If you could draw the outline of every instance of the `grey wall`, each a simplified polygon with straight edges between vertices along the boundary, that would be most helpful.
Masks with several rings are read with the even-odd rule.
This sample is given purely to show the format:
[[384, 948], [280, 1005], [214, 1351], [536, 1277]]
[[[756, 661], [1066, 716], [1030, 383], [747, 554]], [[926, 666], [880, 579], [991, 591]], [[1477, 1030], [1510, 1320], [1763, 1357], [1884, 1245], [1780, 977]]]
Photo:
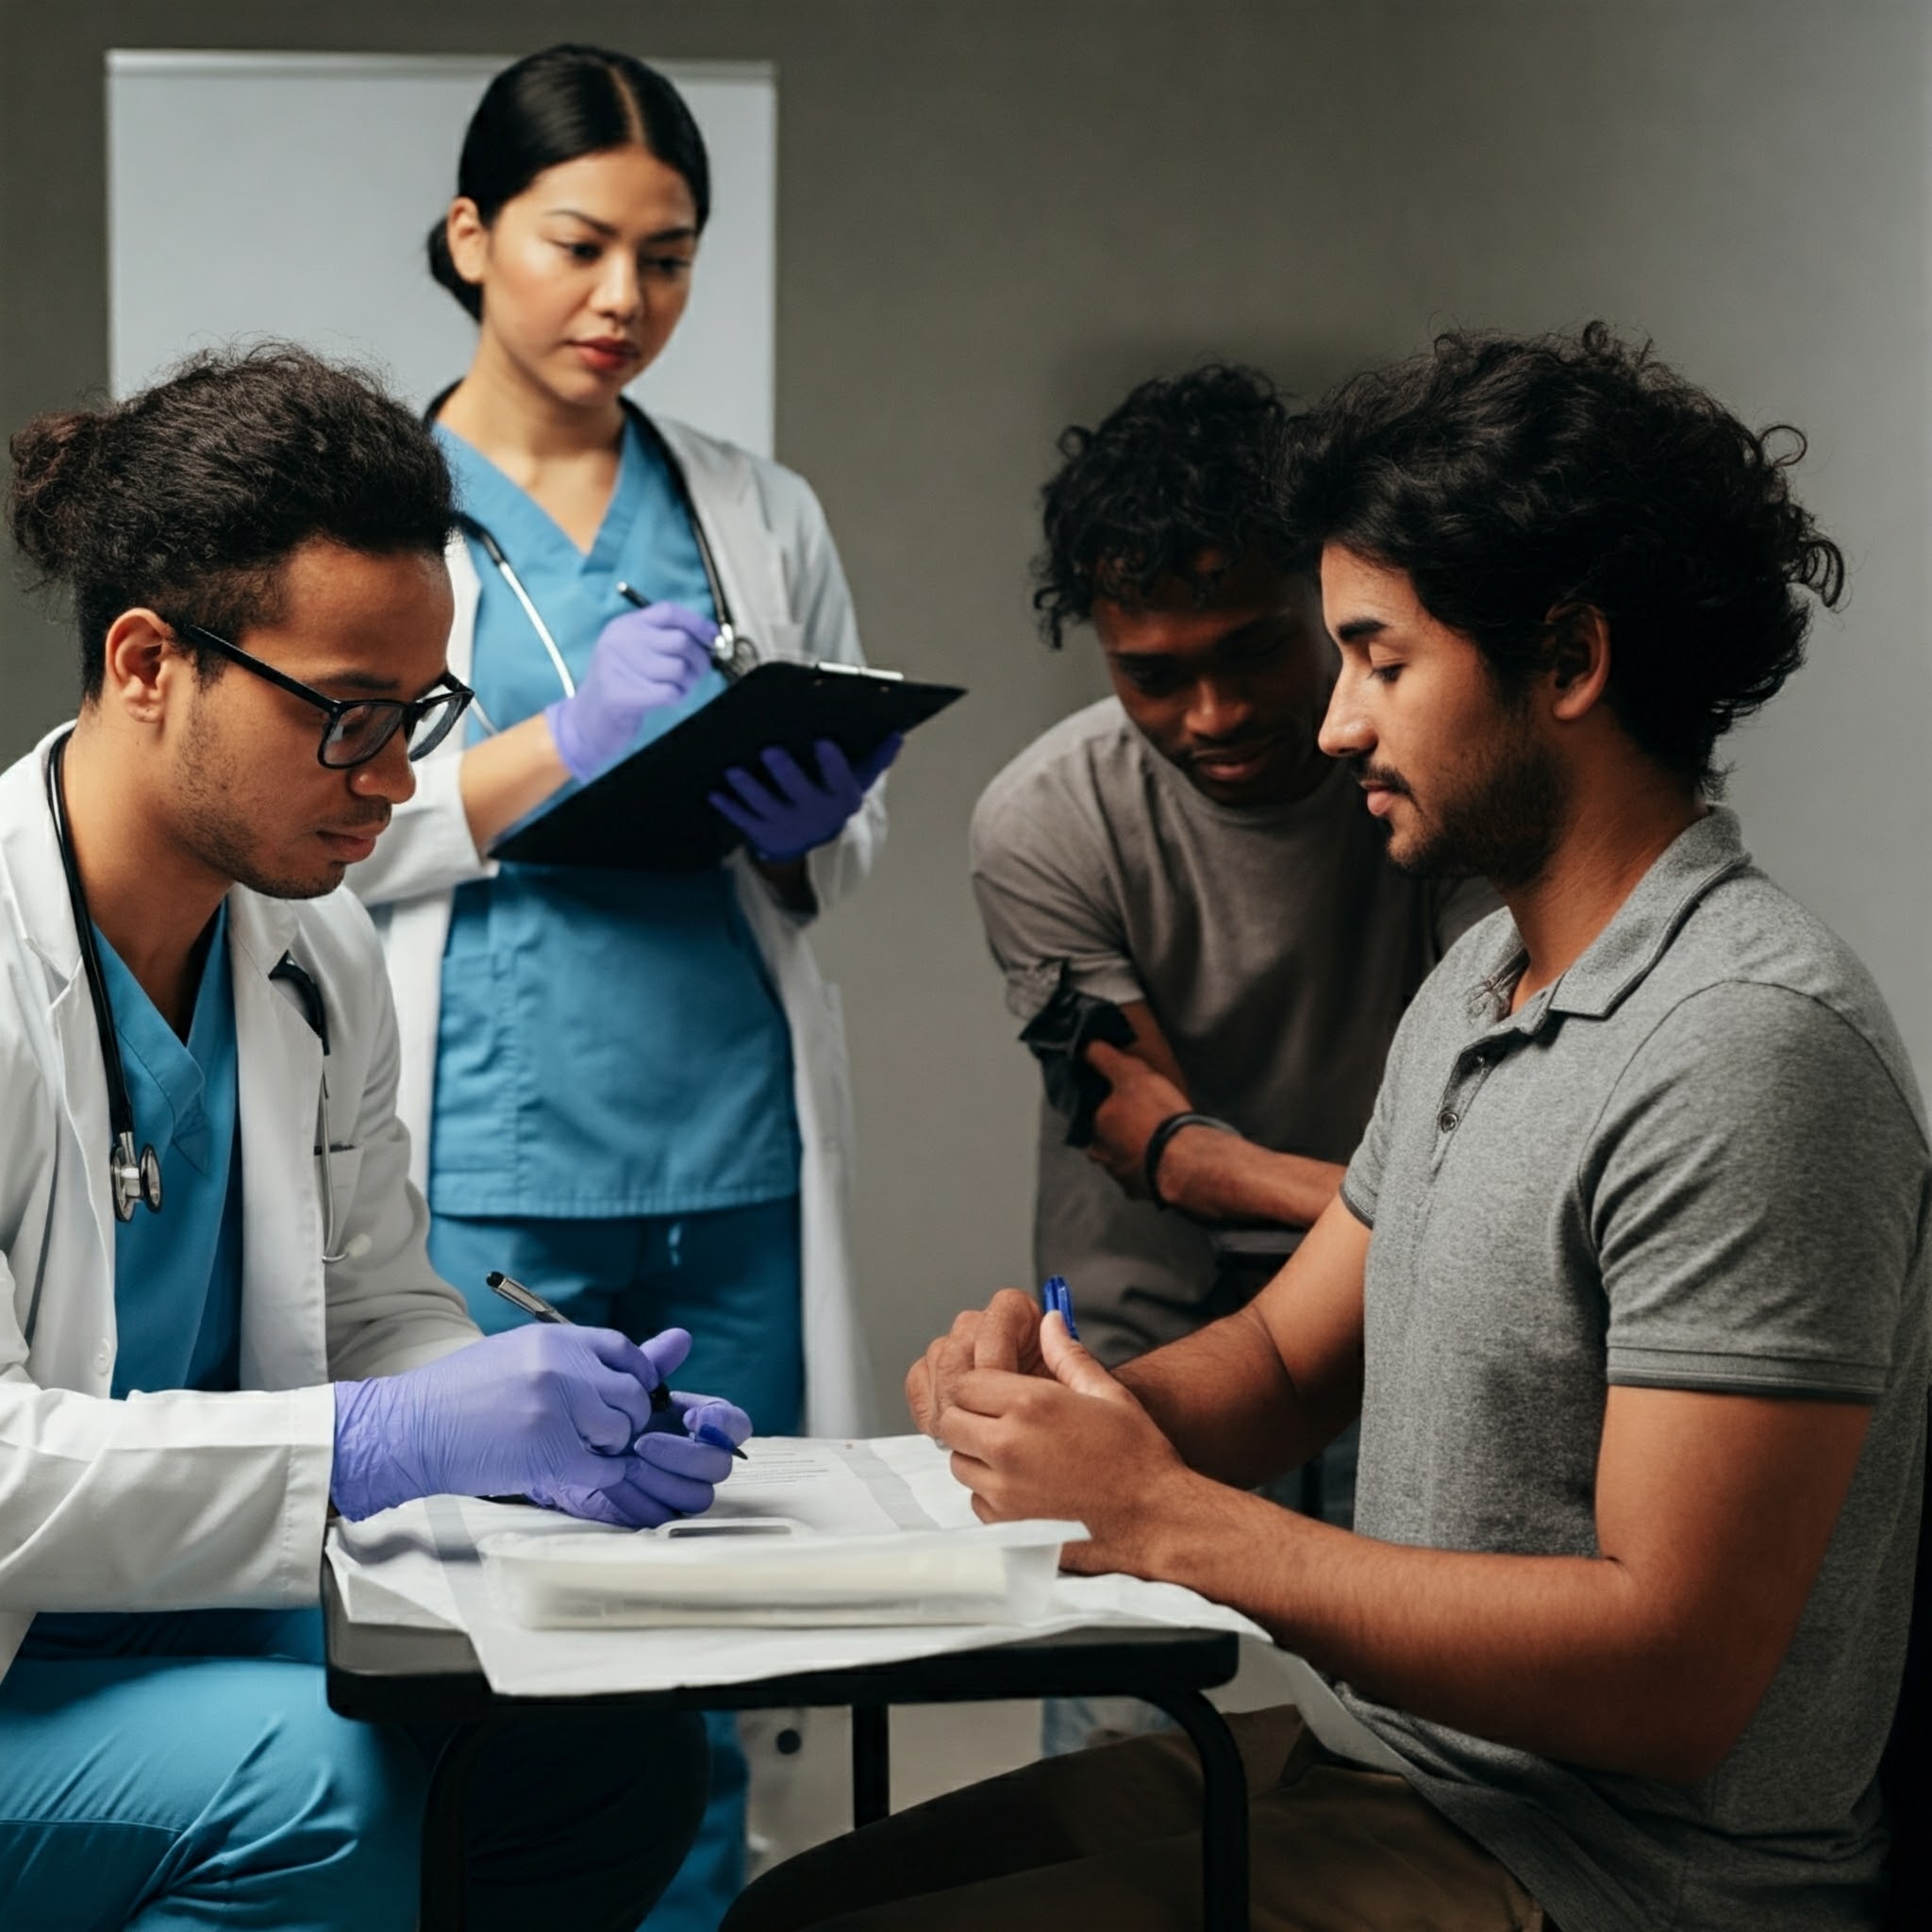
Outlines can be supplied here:
[[[685, 5], [337, 0], [326, 8], [215, 0], [5, 0], [0, 58], [0, 423], [63, 401], [106, 376], [102, 52], [113, 44], [490, 52], [567, 35], [620, 40], [650, 55], [774, 58], [780, 85], [779, 453], [817, 483], [840, 535], [875, 658], [974, 685], [972, 701], [922, 735], [894, 781], [892, 849], [867, 894], [826, 924], [822, 952], [846, 988], [861, 1122], [862, 1265], [880, 1365], [891, 1375], [949, 1308], [1024, 1272], [1032, 1084], [1003, 1014], [962, 878], [962, 825], [980, 784], [1041, 727], [1101, 689], [1090, 649], [1053, 658], [1033, 641], [1025, 605], [1033, 497], [1061, 424], [1103, 409], [1131, 379], [1212, 351], [1257, 359], [1304, 388], [1415, 344], [1447, 321], [1533, 329], [1605, 314], [1653, 333], [1667, 354], [1754, 419], [1790, 418], [1811, 433], [1805, 491], [1855, 558], [1851, 609], [1820, 629], [1810, 668], [1741, 743], [1734, 796], [1770, 869], [1849, 937], [1879, 974], [1921, 1067], [1932, 1067], [1924, 768], [1932, 699], [1923, 631], [1927, 520], [1927, 30], [1921, 6], [1800, 0], [1342, 0], [1251, 6], [1107, 0], [693, 0]], [[68, 703], [67, 643], [14, 600], [0, 606], [0, 752], [15, 753]]]

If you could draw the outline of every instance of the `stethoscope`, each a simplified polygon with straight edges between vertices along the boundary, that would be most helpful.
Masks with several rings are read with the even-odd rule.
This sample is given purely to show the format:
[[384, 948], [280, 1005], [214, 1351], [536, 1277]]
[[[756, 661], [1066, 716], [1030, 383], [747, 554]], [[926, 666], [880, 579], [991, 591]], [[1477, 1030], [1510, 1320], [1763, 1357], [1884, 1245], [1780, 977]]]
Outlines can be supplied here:
[[[675, 483], [695, 541], [719, 628], [708, 648], [712, 664], [727, 681], [736, 681], [758, 664], [758, 646], [736, 626], [712, 549], [695, 505], [684, 469], [655, 423], [626, 396], [618, 398], [627, 420], [658, 454]], [[566, 696], [575, 695], [575, 681], [549, 627], [494, 535], [478, 520], [458, 509], [454, 520], [464, 535], [478, 543], [509, 589], [545, 649]], [[452, 384], [430, 400], [424, 412], [425, 423], [433, 425], [442, 406], [458, 385]], [[479, 700], [473, 700], [472, 712], [492, 736], [497, 729]], [[615, 586], [619, 594], [640, 608], [648, 601], [625, 582]]]
[[[108, 989], [65, 813], [63, 766], [70, 731], [55, 741], [46, 764], [46, 791], [106, 1073], [111, 1141], [108, 1166], [115, 1217], [122, 1224], [132, 1221], [138, 1205], [158, 1215], [163, 1200], [160, 1162], [151, 1142], [136, 1148], [134, 1114]], [[366, 1249], [369, 1239], [361, 1236], [338, 1252], [335, 1199], [331, 1168], [326, 1059], [329, 1050], [325, 1004], [315, 979], [287, 952], [269, 974], [271, 981], [289, 985], [321, 1044], [325, 1061], [318, 1098], [316, 1145], [324, 1230], [322, 1260], [336, 1266]]]

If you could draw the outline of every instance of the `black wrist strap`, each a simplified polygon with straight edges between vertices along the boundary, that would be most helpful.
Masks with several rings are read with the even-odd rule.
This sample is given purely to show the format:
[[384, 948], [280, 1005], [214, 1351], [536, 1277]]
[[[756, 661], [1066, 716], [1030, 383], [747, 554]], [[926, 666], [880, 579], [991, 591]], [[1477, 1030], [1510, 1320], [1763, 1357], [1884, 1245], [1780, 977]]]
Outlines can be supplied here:
[[1165, 1209], [1171, 1205], [1161, 1194], [1158, 1183], [1158, 1169], [1169, 1142], [1182, 1128], [1197, 1125], [1238, 1136], [1239, 1130], [1224, 1120], [1197, 1111], [1183, 1111], [1166, 1117], [1154, 1129], [1148, 1140], [1143, 1158], [1143, 1176], [1147, 1194], [1157, 1208]]

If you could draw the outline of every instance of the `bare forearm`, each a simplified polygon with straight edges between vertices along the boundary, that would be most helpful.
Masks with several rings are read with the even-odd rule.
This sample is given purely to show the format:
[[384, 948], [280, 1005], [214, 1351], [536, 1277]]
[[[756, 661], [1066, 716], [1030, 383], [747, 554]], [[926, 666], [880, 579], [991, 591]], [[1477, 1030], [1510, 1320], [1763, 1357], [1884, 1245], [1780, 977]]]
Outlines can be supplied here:
[[471, 834], [479, 851], [485, 851], [504, 831], [549, 799], [570, 777], [543, 715], [540, 713], [478, 743], [462, 754], [461, 797]]
[[1334, 1438], [1360, 1410], [1363, 1381], [1361, 1269], [1369, 1240], [1368, 1230], [1339, 1204], [1319, 1218], [1285, 1268], [1254, 1302], [1235, 1314], [1124, 1368], [1120, 1375], [1190, 1466], [1224, 1481], [1248, 1487], [1302, 1462]]
[[1161, 1195], [1167, 1203], [1209, 1223], [1265, 1222], [1298, 1227], [1310, 1226], [1336, 1196], [1345, 1171], [1342, 1166], [1292, 1154], [1275, 1152], [1235, 1135], [1208, 1127], [1189, 1126], [1174, 1134], [1162, 1154], [1158, 1174]]
[[1307, 1459], [1346, 1424], [1354, 1409], [1327, 1415], [1297, 1387], [1265, 1326], [1245, 1308], [1122, 1368], [1118, 1374], [1191, 1467], [1221, 1483], [1251, 1488]]
[[1181, 1583], [1251, 1615], [1286, 1645], [1379, 1701], [1461, 1730], [1557, 1758], [1674, 1780], [1693, 1779], [1710, 1769], [1713, 1739], [1733, 1735], [1749, 1714], [1712, 1710], [1724, 1692], [1688, 1647], [1647, 1622], [1641, 1591], [1624, 1565], [1603, 1558], [1504, 1557], [1419, 1549], [1379, 1542], [1297, 1515], [1258, 1498], [1191, 1477], [1190, 1491], [1163, 1507], [1127, 1568]]

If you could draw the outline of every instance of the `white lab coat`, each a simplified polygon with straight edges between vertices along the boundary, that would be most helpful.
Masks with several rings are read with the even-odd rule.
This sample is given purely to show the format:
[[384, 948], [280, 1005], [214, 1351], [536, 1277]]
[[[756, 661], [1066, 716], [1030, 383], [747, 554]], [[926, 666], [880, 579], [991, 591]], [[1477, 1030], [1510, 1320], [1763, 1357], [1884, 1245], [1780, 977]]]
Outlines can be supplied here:
[[[790, 1026], [800, 1136], [805, 1423], [809, 1434], [866, 1434], [872, 1416], [870, 1364], [856, 1309], [851, 1231], [851, 1174], [855, 1131], [839, 990], [822, 976], [804, 931], [809, 919], [786, 911], [741, 852], [730, 860], [739, 897]], [[794, 473], [675, 422], [654, 419], [682, 466], [736, 622], [765, 656], [863, 662], [848, 590], [825, 518], [809, 486]], [[471, 838], [459, 793], [461, 733], [455, 733], [417, 767], [419, 788], [348, 881], [370, 908], [384, 940], [404, 1048], [399, 1108], [416, 1147], [414, 1179], [425, 1191], [442, 964], [454, 887], [493, 872]], [[808, 855], [809, 877], [821, 909], [862, 882], [885, 840], [883, 782], [837, 840]], [[455, 676], [469, 678], [480, 587], [467, 544], [458, 536], [447, 555], [458, 601], [447, 658]]]
[[[377, 945], [363, 909], [346, 891], [305, 903], [268, 900], [237, 886], [228, 896], [243, 1196], [240, 1392], [166, 1391], [109, 1399], [116, 1347], [108, 1110], [102, 1052], [44, 790], [43, 762], [52, 738], [0, 775], [0, 1673], [11, 1662], [35, 1611], [283, 1606], [316, 1600], [333, 1446], [332, 1380], [391, 1372], [435, 1358], [477, 1338], [457, 1294], [432, 1274], [425, 1252], [426, 1209], [408, 1177], [408, 1139], [394, 1113], [399, 1042]], [[331, 1133], [339, 1235], [358, 1258], [325, 1269], [315, 1134], [322, 1047], [301, 1007], [268, 976], [286, 951], [317, 981], [328, 1018]]]

